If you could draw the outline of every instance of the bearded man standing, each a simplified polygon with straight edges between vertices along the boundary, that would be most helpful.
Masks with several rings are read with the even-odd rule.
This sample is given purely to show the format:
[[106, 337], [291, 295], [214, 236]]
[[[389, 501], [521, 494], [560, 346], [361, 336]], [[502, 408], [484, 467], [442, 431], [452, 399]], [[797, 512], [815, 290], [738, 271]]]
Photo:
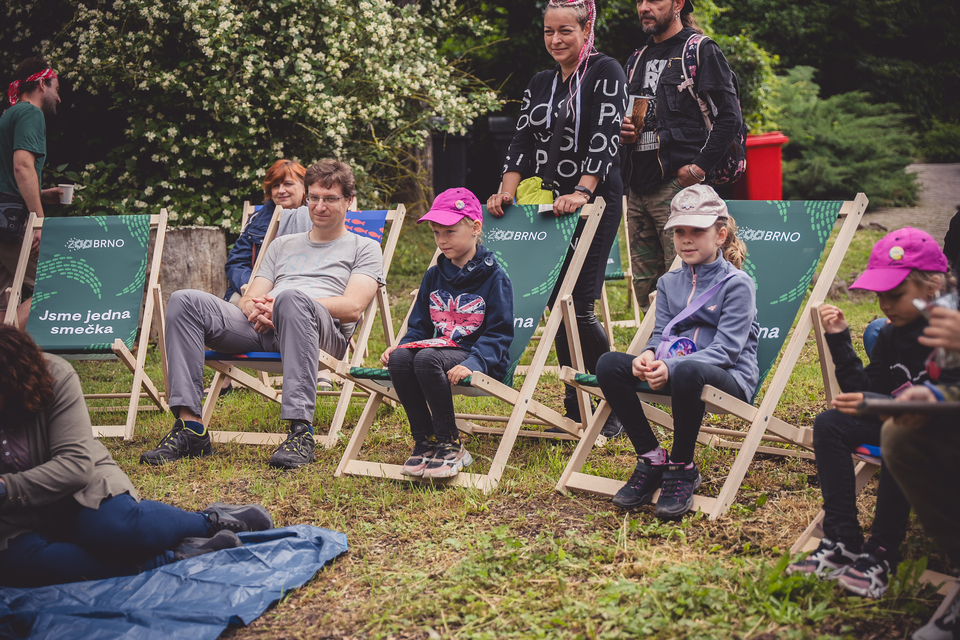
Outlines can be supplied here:
[[673, 196], [682, 189], [693, 184], [712, 181], [716, 165], [724, 158], [743, 123], [734, 74], [717, 44], [705, 38], [699, 48], [699, 64], [691, 79], [693, 91], [715, 114], [712, 130], [707, 127], [699, 104], [684, 82], [684, 49], [689, 37], [702, 33], [693, 20], [693, 0], [638, 0], [637, 9], [643, 32], [649, 36], [644, 47], [631, 55], [625, 66], [630, 102], [621, 133], [621, 157], [623, 181], [629, 192], [627, 215], [629, 244], [637, 298], [644, 311], [649, 307], [649, 295], [676, 256], [671, 233], [664, 232]]

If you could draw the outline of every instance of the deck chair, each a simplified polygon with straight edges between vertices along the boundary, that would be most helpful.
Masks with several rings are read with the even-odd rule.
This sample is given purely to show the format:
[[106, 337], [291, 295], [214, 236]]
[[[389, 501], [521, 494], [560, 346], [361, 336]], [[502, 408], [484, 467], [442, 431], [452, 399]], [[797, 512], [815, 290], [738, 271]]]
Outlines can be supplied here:
[[[271, 382], [251, 375], [238, 368], [243, 367], [269, 373], [283, 373], [279, 352], [258, 352], [239, 354], [226, 354], [208, 350], [205, 355], [206, 365], [216, 371], [201, 416], [204, 424], [209, 426], [221, 387], [227, 378], [254, 391], [271, 400], [281, 402], [282, 391], [274, 387]], [[397, 209], [347, 212], [346, 226], [351, 232], [383, 242], [383, 273], [386, 280], [407, 211], [402, 203]], [[345, 365], [358, 366], [362, 364], [366, 346], [379, 311], [386, 343], [393, 344], [394, 332], [386, 285], [381, 285], [356, 326], [352, 356], [348, 350]], [[326, 438], [319, 438], [328, 449], [336, 444], [351, 401], [355, 397], [367, 397], [366, 393], [355, 390], [355, 382], [344, 379], [340, 390], [318, 391], [318, 396], [336, 396], [339, 400]], [[257, 432], [210, 431], [212, 439], [217, 442], [237, 442], [247, 444], [279, 444], [286, 435]], [[251, 283], [259, 268], [261, 259], [277, 232], [280, 211], [279, 206], [269, 227], [258, 259], [251, 276]], [[320, 366], [336, 373], [342, 361], [320, 351]], [[389, 222], [389, 233], [384, 233]]]
[[[826, 343], [825, 332], [819, 317], [819, 306], [810, 309], [810, 318], [817, 346], [820, 365], [824, 383], [827, 405], [830, 406], [832, 401], [840, 392], [831, 353]], [[804, 552], [808, 552], [817, 548], [823, 536], [822, 523], [826, 513], [821, 509], [790, 549], [791, 556]], [[881, 468], [879, 459], [870, 455], [854, 452], [852, 462], [855, 466], [855, 491], [858, 495]], [[941, 584], [940, 593], [946, 596], [951, 589], [959, 588], [955, 577], [928, 570], [920, 578], [925, 581], [934, 584]]]
[[[457, 426], [466, 433], [502, 435], [501, 441], [487, 475], [460, 472], [455, 478], [433, 481], [445, 484], [476, 487], [488, 493], [498, 485], [517, 436], [575, 438], [580, 436], [580, 425], [532, 398], [562, 319], [568, 332], [572, 361], [582, 364], [571, 293], [601, 218], [605, 202], [598, 198], [595, 203], [581, 209], [584, 227], [564, 277], [557, 290], [556, 299], [519, 391], [511, 385], [519, 361], [537, 329], [544, 309], [555, 287], [577, 225], [577, 216], [554, 217], [551, 205], [522, 205], [511, 206], [502, 218], [490, 218], [484, 206], [484, 245], [496, 254], [501, 266], [511, 278], [514, 290], [515, 333], [509, 356], [511, 363], [504, 381], [477, 372], [452, 389], [456, 395], [488, 395], [512, 406], [509, 417], [457, 413]], [[341, 372], [372, 392], [334, 475], [362, 475], [404, 480], [412, 480], [400, 474], [401, 466], [359, 460], [359, 453], [384, 399], [399, 401], [391, 384], [388, 369], [342, 368]], [[522, 430], [523, 425], [551, 426], [562, 430], [561, 435], [537, 430]], [[505, 428], [478, 426], [474, 421], [506, 422]]]
[[[614, 344], [613, 326], [621, 326], [639, 328], [641, 320], [641, 311], [633, 284], [632, 262], [628, 258], [626, 271], [622, 266], [618, 232], [618, 240], [614, 242], [607, 260], [603, 284], [601, 292], [601, 307], [604, 327], [611, 345]], [[607, 289], [607, 282], [618, 282], [623, 280], [627, 281], [628, 297], [633, 315], [633, 319], [616, 321], [612, 320]], [[622, 225], [627, 241], [626, 245], [629, 252], [629, 239], [626, 213], [627, 209], [627, 199], [624, 195]]]
[[[165, 396], [144, 371], [152, 322], [156, 312], [160, 335], [162, 370], [166, 389], [166, 366], [163, 350], [164, 328], [161, 311], [159, 277], [167, 220], [167, 210], [162, 209], [159, 215], [127, 215], [57, 218], [38, 218], [31, 212], [4, 322], [16, 325], [16, 310], [35, 229], [43, 229], [36, 280], [27, 330], [44, 351], [69, 359], [120, 359], [134, 375], [131, 391], [123, 393], [85, 394], [85, 399], [128, 399], [127, 407], [111, 407], [105, 410], [128, 412], [125, 425], [93, 426], [94, 435], [131, 439], [141, 398], [149, 398], [159, 410], [168, 410]], [[148, 264], [149, 240], [151, 230], [156, 230], [153, 255]], [[140, 332], [136, 357], [130, 352]]]
[[[748, 255], [743, 268], [757, 283], [758, 320], [761, 326], [758, 353], [760, 377], [751, 403], [743, 402], [708, 386], [701, 396], [710, 412], [731, 414], [751, 424], [747, 432], [702, 426], [698, 440], [703, 444], [739, 448], [735, 462], [717, 498], [696, 495], [694, 506], [716, 519], [730, 507], [755, 453], [790, 454], [812, 457], [812, 429], [793, 426], [773, 415], [811, 329], [810, 309], [822, 303], [852, 239], [867, 205], [867, 196], [859, 193], [856, 199], [848, 202], [760, 201], [728, 201], [728, 209], [740, 227], [739, 235], [747, 243]], [[609, 405], [602, 401], [556, 486], [557, 492], [566, 493], [571, 489], [612, 496], [624, 485], [622, 481], [580, 473], [610, 411]], [[806, 293], [838, 216], [842, 219], [842, 226], [762, 400], [759, 406], [752, 405], [767, 375], [772, 371]], [[650, 421], [672, 429], [672, 417], [649, 403], [670, 404], [670, 396], [653, 392], [643, 383], [638, 383], [638, 394], [644, 402], [644, 413]], [[627, 353], [640, 354], [652, 333], [655, 315], [654, 301]], [[595, 377], [567, 369], [560, 374], [562, 380], [602, 397]], [[761, 446], [761, 442], [799, 446], [800, 450]]]

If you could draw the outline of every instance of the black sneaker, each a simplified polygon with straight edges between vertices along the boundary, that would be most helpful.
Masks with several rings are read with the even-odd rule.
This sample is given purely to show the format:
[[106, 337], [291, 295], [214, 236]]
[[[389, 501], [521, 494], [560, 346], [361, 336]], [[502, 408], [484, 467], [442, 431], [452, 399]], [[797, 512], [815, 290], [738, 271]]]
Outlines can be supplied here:
[[876, 548], [873, 552], [865, 552], [860, 555], [853, 564], [846, 567], [838, 572], [836, 576], [837, 583], [841, 585], [846, 589], [858, 595], [875, 599], [881, 598], [887, 590], [890, 575], [893, 569], [884, 548]]
[[653, 494], [661, 485], [664, 465], [651, 465], [646, 458], [639, 457], [634, 472], [627, 482], [612, 499], [612, 504], [617, 507], [628, 510], [637, 508], [651, 502]]
[[221, 531], [225, 529], [235, 532], [260, 531], [273, 528], [273, 520], [269, 512], [263, 507], [257, 504], [233, 505], [218, 502], [210, 505], [199, 513], [206, 515], [212, 527], [214, 532]]
[[611, 412], [602, 429], [600, 434], [609, 439], [616, 438], [625, 435], [625, 431], [622, 424], [615, 414], [611, 410]]
[[272, 455], [269, 463], [271, 466], [286, 469], [295, 469], [310, 463], [314, 460], [315, 440], [306, 423], [296, 422], [291, 424], [291, 431], [288, 437]]
[[204, 457], [213, 453], [209, 432], [202, 436], [185, 427], [184, 420], [177, 419], [171, 431], [163, 437], [155, 449], [143, 453], [140, 457], [140, 462], [153, 465], [160, 465], [185, 458]]
[[798, 573], [814, 574], [825, 580], [836, 578], [838, 572], [852, 565], [859, 556], [860, 545], [845, 542], [841, 540], [834, 541], [823, 536], [817, 548], [803, 559], [789, 565], [786, 569], [787, 574]]
[[217, 551], [224, 549], [240, 547], [242, 543], [236, 534], [228, 529], [224, 529], [207, 538], [192, 537], [183, 539], [173, 550], [175, 562]]
[[664, 465], [661, 494], [658, 499], [654, 515], [661, 520], [674, 520], [679, 519], [692, 509], [695, 491], [701, 486], [702, 479], [696, 464], [690, 469], [685, 469], [685, 463]]

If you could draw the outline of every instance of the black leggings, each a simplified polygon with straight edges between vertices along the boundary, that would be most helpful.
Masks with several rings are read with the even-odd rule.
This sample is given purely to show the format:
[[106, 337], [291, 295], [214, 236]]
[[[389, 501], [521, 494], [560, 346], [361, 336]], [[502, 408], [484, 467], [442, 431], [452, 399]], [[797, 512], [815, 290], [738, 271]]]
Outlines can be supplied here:
[[456, 424], [451, 387], [445, 372], [467, 359], [469, 350], [452, 348], [398, 348], [391, 352], [388, 363], [391, 379], [408, 417], [414, 442], [421, 442], [434, 435], [439, 442], [459, 442], [459, 434]]

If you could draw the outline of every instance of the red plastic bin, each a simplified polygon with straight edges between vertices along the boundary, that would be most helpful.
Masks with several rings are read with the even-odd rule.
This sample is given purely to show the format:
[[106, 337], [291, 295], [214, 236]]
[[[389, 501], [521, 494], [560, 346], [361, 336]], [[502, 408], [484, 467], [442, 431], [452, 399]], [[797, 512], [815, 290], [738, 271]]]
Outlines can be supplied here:
[[747, 167], [743, 175], [733, 186], [735, 200], [781, 200], [783, 195], [782, 180], [782, 146], [788, 142], [790, 138], [777, 131], [763, 134], [748, 134], [746, 140], [747, 152], [746, 150]]

